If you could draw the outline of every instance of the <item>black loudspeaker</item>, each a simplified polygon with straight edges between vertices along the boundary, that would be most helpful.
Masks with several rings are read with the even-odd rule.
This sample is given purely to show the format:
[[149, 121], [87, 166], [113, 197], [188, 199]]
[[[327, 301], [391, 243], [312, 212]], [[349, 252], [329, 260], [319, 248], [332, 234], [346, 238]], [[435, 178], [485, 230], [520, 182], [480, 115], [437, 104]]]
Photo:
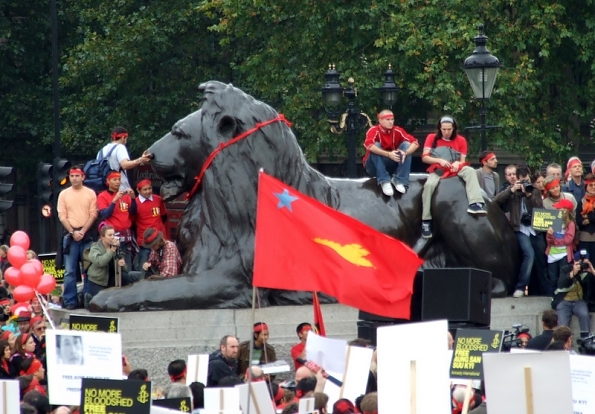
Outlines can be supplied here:
[[425, 269], [423, 277], [422, 302], [422, 321], [442, 319], [447, 319], [450, 325], [473, 326], [489, 326], [491, 315], [491, 272], [468, 268], [444, 268], [442, 269]]

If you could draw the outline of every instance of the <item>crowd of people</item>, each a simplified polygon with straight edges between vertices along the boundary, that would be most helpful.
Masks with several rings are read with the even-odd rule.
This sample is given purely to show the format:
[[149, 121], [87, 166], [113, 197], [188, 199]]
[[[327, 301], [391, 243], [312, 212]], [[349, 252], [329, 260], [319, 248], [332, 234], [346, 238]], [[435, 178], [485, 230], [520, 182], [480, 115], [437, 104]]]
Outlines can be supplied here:
[[[595, 257], [595, 173], [584, 174], [582, 161], [575, 155], [568, 160], [564, 176], [561, 165], [553, 163], [547, 166], [545, 174], [538, 171], [534, 172], [526, 165], [510, 165], [505, 168], [504, 181], [501, 186], [497, 168], [498, 164], [497, 155], [492, 151], [483, 151], [479, 157], [480, 168], [473, 170], [467, 161], [467, 141], [458, 132], [457, 122], [451, 116], [442, 116], [438, 122], [436, 132], [427, 136], [422, 152], [422, 162], [429, 164], [429, 175], [422, 192], [422, 237], [433, 238], [431, 202], [433, 193], [440, 180], [458, 176], [464, 180], [469, 206], [468, 213], [479, 216], [486, 215], [484, 196], [502, 209], [509, 221], [522, 253], [521, 266], [511, 295], [516, 298], [532, 295], [548, 296], [554, 298], [552, 305], [559, 313], [563, 324], [567, 324], [572, 314], [577, 315], [581, 325], [581, 335], [588, 335], [588, 309], [595, 309], [595, 289], [590, 289], [595, 271], [589, 259]], [[419, 142], [402, 128], [394, 125], [394, 114], [385, 109], [378, 114], [378, 125], [369, 129], [364, 142], [366, 153], [364, 163], [367, 173], [376, 178], [384, 194], [391, 198], [394, 194], [393, 187], [401, 194], [407, 193], [412, 153], [419, 148]], [[533, 209], [561, 210], [562, 228], [550, 228], [546, 231], [535, 230], [532, 226]]]
[[[112, 142], [100, 150], [104, 156], [109, 155], [110, 170], [106, 177], [106, 189], [98, 194], [84, 185], [85, 175], [82, 166], [73, 166], [69, 171], [70, 187], [60, 192], [58, 200], [58, 217], [65, 230], [61, 250], [65, 272], [62, 298], [64, 307], [71, 310], [88, 305], [92, 297], [107, 287], [128, 285], [144, 278], [169, 277], [180, 273], [182, 261], [175, 244], [164, 238], [167, 213], [163, 200], [153, 192], [152, 184], [147, 178], [136, 183], [136, 193], [130, 185], [126, 170], [151, 161], [148, 154], [130, 161], [126, 147], [128, 132], [120, 126], [112, 131]], [[84, 301], [80, 301], [77, 292], [77, 280], [81, 280], [81, 269], [88, 275], [84, 279]], [[99, 239], [94, 241], [95, 228], [99, 233]]]

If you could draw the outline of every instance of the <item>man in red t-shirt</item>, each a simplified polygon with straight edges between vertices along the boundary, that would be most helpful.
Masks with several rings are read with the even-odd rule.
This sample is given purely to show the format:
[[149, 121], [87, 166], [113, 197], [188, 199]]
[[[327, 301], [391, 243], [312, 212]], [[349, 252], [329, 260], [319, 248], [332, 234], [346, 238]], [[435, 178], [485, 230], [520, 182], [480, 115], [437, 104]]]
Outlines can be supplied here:
[[131, 188], [127, 191], [120, 189], [121, 183], [121, 173], [113, 170], [108, 172], [107, 179], [108, 189], [100, 193], [97, 197], [97, 205], [99, 212], [99, 217], [106, 223], [112, 226], [120, 239], [125, 239], [120, 243], [120, 247], [125, 259], [126, 265], [122, 273], [122, 277], [123, 281], [127, 281], [128, 272], [132, 270], [133, 235], [131, 230], [132, 222], [130, 217], [132, 200], [135, 196], [134, 192]]
[[411, 155], [420, 147], [417, 140], [403, 129], [394, 125], [394, 116], [391, 110], [383, 110], [378, 115], [379, 124], [369, 129], [366, 135], [364, 145], [366, 153], [363, 159], [364, 166], [368, 174], [377, 178], [377, 182], [385, 195], [390, 197], [394, 194], [391, 184], [395, 186], [396, 190], [402, 194], [406, 193], [409, 183], [409, 177], [411, 166]]
[[306, 360], [305, 347], [308, 333], [312, 328], [311, 324], [305, 322], [298, 325], [296, 329], [296, 332], [301, 342], [292, 347], [291, 351], [291, 355], [294, 362], [295, 371], [296, 370], [304, 365], [296, 360], [298, 358]]
[[436, 133], [427, 135], [422, 154], [422, 162], [431, 165], [428, 169], [429, 175], [423, 189], [422, 198], [423, 207], [422, 220], [422, 238], [432, 238], [431, 223], [432, 219], [431, 210], [431, 204], [433, 193], [441, 178], [460, 176], [465, 182], [467, 197], [469, 205], [467, 212], [474, 215], [483, 216], [488, 215], [484, 208], [484, 202], [476, 173], [465, 161], [467, 154], [467, 140], [462, 136], [457, 134], [458, 124], [451, 116], [443, 116], [438, 123]]
[[136, 226], [136, 232], [137, 242], [140, 247], [135, 262], [137, 264], [136, 269], [140, 270], [142, 264], [148, 261], [151, 250], [143, 247], [143, 236], [145, 231], [149, 228], [154, 228], [164, 234], [166, 233], [164, 223], [167, 218], [167, 213], [165, 205], [161, 197], [153, 194], [152, 182], [146, 178], [137, 183], [138, 198], [133, 200], [131, 212]]

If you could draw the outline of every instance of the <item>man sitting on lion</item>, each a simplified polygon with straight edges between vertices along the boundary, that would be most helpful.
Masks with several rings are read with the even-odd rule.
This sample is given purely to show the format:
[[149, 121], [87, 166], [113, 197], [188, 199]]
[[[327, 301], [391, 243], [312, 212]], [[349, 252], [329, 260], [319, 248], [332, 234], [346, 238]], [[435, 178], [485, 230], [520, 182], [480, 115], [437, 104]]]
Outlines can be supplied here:
[[432, 195], [441, 178], [451, 177], [457, 175], [464, 180], [469, 205], [467, 212], [473, 215], [484, 216], [488, 214], [484, 209], [483, 196], [474, 170], [465, 162], [467, 151], [467, 140], [462, 136], [457, 134], [459, 126], [451, 116], [443, 116], [438, 123], [436, 133], [427, 135], [422, 155], [422, 163], [431, 164], [428, 169], [429, 175], [423, 189], [422, 198], [423, 209], [422, 218], [422, 238], [432, 238], [431, 221], [432, 223], [431, 207]]

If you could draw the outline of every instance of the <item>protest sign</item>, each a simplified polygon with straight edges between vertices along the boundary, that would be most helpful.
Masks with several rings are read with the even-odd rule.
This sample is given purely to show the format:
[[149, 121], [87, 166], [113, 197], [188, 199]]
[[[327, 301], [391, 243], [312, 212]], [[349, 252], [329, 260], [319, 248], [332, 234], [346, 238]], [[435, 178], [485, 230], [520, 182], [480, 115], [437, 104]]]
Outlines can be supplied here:
[[186, 381], [189, 384], [193, 382], [199, 382], [205, 385], [207, 384], [207, 380], [209, 360], [209, 354], [203, 354], [201, 355], [189, 355], [188, 358], [187, 370]]
[[486, 330], [458, 329], [457, 332], [451, 364], [450, 373], [450, 378], [483, 379], [483, 373], [482, 354], [492, 352], [500, 352], [502, 344], [503, 331]]
[[163, 399], [153, 400], [152, 405], [167, 408], [176, 410], [185, 413], [190, 413], [192, 410], [191, 400], [190, 397], [186, 397], [182, 398], [169, 398]]
[[71, 314], [69, 320], [71, 330], [76, 331], [104, 332], [109, 333], [117, 333], [119, 330], [119, 318], [96, 316]]
[[60, 318], [59, 328], [61, 329], [70, 330], [70, 325], [69, 318]]
[[[299, 400], [298, 413], [299, 414], [317, 414], [318, 412], [319, 411], [315, 409], [315, 399], [313, 398], [302, 398]], [[332, 406], [329, 404], [327, 404], [327, 406]]]
[[315, 334], [312, 330], [308, 334], [306, 345], [306, 356], [308, 361], [316, 364], [321, 367], [333, 376], [343, 374], [345, 367], [345, 359], [347, 348], [347, 341], [343, 340], [326, 338]]
[[527, 413], [548, 414], [573, 413], [573, 408], [569, 354], [565, 351], [552, 351], [536, 353], [486, 353], [483, 359], [486, 393], [489, 397], [489, 414]]
[[324, 393], [329, 396], [328, 406], [332, 406], [336, 401], [342, 398], [346, 398], [353, 401], [362, 394], [365, 394], [370, 370], [370, 365], [373, 353], [373, 349], [360, 347], [348, 346], [345, 361], [345, 368], [343, 372], [336, 375], [341, 380], [343, 385], [339, 386], [330, 381], [326, 381], [324, 389]]
[[533, 209], [531, 225], [535, 231], [547, 231], [551, 226], [555, 232], [561, 232], [563, 223], [563, 210], [537, 209]]
[[570, 355], [570, 361], [572, 388], [573, 406], [573, 414], [595, 414], [595, 395], [592, 390], [595, 390], [595, 358], [590, 355]]
[[286, 361], [282, 360], [277, 360], [277, 361], [265, 364], [261, 364], [260, 367], [262, 370], [264, 374], [275, 374], [285, 372], [289, 372], [291, 369], [289, 365]]
[[55, 279], [57, 283], [63, 283], [64, 279], [65, 269], [58, 269], [56, 266], [56, 253], [46, 253], [44, 254], [39, 254], [38, 257], [42, 265], [44, 274], [48, 274], [52, 275]]
[[240, 389], [233, 387], [235, 388], [204, 388], [204, 409], [200, 413], [222, 413], [220, 412], [229, 413], [241, 413], [240, 406]]
[[0, 380], [0, 414], [12, 414], [20, 412], [20, 394], [19, 381], [15, 380]]
[[447, 339], [448, 324], [446, 320], [441, 320], [423, 323], [414, 323], [381, 327], [377, 329], [378, 404], [380, 413], [419, 413], [446, 414], [451, 412], [451, 401], [449, 388], [450, 380], [448, 375], [449, 371], [450, 356]]
[[121, 338], [120, 334], [112, 334], [96, 332], [56, 330], [47, 330], [46, 337], [48, 383], [50, 399], [50, 403], [54, 405], [80, 405], [81, 378], [122, 379], [122, 357]]
[[240, 407], [244, 413], [265, 414], [275, 414], [275, 411], [266, 382], [262, 381], [260, 382], [252, 382], [248, 384], [237, 385], [236, 387], [239, 391], [240, 403]]
[[129, 414], [149, 414], [151, 409], [151, 382], [131, 380], [110, 380], [83, 378], [81, 382], [81, 397], [80, 404], [82, 413]]

